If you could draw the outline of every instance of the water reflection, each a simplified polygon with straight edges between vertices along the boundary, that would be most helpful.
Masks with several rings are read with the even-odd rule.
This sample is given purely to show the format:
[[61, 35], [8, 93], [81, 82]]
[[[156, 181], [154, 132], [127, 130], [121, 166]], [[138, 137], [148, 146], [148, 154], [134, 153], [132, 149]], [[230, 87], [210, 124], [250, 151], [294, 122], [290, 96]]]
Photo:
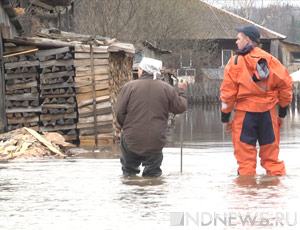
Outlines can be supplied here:
[[[185, 114], [184, 125], [183, 172], [180, 174], [179, 121], [177, 117], [175, 128], [170, 133], [168, 147], [164, 149], [163, 174], [161, 178], [122, 177], [121, 165], [118, 158], [106, 158], [107, 151], [89, 153], [72, 159], [49, 160], [34, 160], [16, 161], [8, 163], [0, 163], [0, 229], [11, 230], [38, 230], [67, 229], [78, 230], [87, 229], [92, 230], [105, 229], [179, 229], [181, 226], [170, 226], [170, 216], [172, 212], [222, 214], [231, 212], [236, 213], [266, 213], [269, 221], [273, 224], [278, 214], [284, 214], [285, 220], [289, 219], [291, 227], [285, 223], [280, 229], [300, 229], [294, 222], [295, 213], [299, 214], [297, 218], [299, 226], [300, 178], [299, 152], [300, 144], [300, 129], [299, 106], [291, 107], [282, 132], [282, 141], [280, 155], [285, 162], [288, 176], [278, 177], [265, 176], [265, 170], [259, 166], [257, 170], [258, 175], [253, 177], [236, 176], [237, 165], [233, 153], [233, 149], [230, 135], [225, 135], [220, 120], [219, 106], [211, 106], [205, 107], [201, 106], [189, 108], [189, 112]], [[191, 226], [184, 225], [182, 229], [276, 229], [276, 225], [270, 226], [260, 226], [264, 218], [259, 216], [253, 224], [249, 223], [244, 224], [240, 221], [234, 226], [230, 226], [219, 223], [218, 225], [198, 226], [190, 222]], [[114, 154], [119, 150], [111, 150]], [[291, 214], [288, 218], [286, 213]]]

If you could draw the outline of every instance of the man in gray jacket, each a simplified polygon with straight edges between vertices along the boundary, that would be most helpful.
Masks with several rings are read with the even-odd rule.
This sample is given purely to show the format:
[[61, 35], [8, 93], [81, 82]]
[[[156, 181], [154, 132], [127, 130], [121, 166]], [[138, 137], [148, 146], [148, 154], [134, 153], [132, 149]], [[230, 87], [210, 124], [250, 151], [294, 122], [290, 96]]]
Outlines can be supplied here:
[[143, 58], [139, 66], [138, 74], [139, 79], [126, 83], [120, 91], [115, 105], [115, 109], [117, 120], [123, 131], [121, 139], [121, 149], [122, 153], [121, 160], [123, 175], [128, 176], [137, 175], [140, 171], [139, 167], [141, 164], [145, 167], [143, 171], [142, 176], [160, 177], [162, 173], [161, 166], [163, 158], [162, 150], [166, 143], [166, 139], [167, 125], [169, 112], [176, 114], [183, 113], [187, 107], [186, 90], [187, 86], [186, 83], [179, 83], [178, 88], [174, 88], [165, 82], [156, 79], [156, 75], [159, 74], [162, 65], [161, 61], [150, 58]]

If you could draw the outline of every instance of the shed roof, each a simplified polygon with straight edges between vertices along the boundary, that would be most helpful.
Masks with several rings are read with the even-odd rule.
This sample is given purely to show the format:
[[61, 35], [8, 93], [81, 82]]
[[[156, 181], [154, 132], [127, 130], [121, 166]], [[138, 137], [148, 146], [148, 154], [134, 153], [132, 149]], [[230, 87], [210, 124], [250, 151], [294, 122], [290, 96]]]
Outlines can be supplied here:
[[192, 35], [191, 39], [236, 39], [237, 33], [234, 28], [243, 26], [251, 24], [257, 27], [261, 34], [261, 39], [285, 39], [286, 36], [276, 32], [269, 29], [237, 15], [233, 13], [227, 11], [213, 6], [200, 0], [199, 1], [200, 3], [199, 21], [194, 23], [195, 30], [193, 35]]

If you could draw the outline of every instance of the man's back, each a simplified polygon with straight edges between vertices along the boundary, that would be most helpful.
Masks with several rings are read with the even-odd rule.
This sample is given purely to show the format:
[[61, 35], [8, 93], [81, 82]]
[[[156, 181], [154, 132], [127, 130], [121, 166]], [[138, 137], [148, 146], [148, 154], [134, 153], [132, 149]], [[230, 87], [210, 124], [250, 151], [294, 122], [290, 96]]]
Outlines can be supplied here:
[[181, 113], [185, 111], [187, 106], [186, 95], [183, 90], [179, 90], [179, 95], [175, 89], [166, 83], [159, 80], [153, 80], [151, 76], [146, 75], [140, 79], [127, 83], [120, 92], [116, 106], [116, 111], [118, 122], [122, 126], [124, 137], [128, 146], [132, 151], [142, 155], [149, 154], [162, 149], [166, 142], [166, 136], [168, 116], [169, 112], [177, 113]]

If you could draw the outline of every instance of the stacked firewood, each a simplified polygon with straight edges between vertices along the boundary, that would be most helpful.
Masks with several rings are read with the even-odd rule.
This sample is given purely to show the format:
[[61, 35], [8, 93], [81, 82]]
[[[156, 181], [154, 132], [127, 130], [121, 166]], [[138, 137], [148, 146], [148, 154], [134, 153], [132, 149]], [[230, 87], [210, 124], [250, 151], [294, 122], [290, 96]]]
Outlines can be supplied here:
[[74, 64], [76, 71], [75, 85], [79, 119], [77, 125], [79, 132], [80, 146], [88, 145], [103, 144], [110, 144], [113, 140], [113, 121], [112, 108], [110, 100], [109, 68], [109, 54], [107, 50], [108, 46], [103, 46], [99, 47], [86, 45], [82, 45], [78, 46], [75, 46], [75, 57]]
[[68, 141], [77, 139], [76, 128], [76, 121], [77, 117], [75, 92], [74, 87], [74, 70], [73, 66], [74, 62], [70, 47], [64, 47], [53, 49], [39, 50], [36, 54], [40, 62], [40, 93], [42, 112], [41, 110], [40, 120], [41, 124], [39, 128], [39, 132], [52, 132], [54, 131], [60, 133]]
[[38, 74], [37, 67], [39, 66], [39, 62], [34, 54], [22, 54], [5, 58], [5, 81], [6, 89], [5, 94], [7, 122], [8, 124], [8, 130], [13, 130], [22, 127], [30, 127], [33, 129], [38, 130], [39, 115], [37, 114], [41, 111], [41, 107], [39, 105], [38, 82]]
[[133, 80], [133, 72], [132, 68], [133, 64], [133, 57], [124, 53], [118, 52], [114, 52], [116, 53], [111, 52], [110, 55], [110, 73], [111, 79], [110, 77], [111, 91], [111, 98], [113, 113], [113, 121], [114, 139], [116, 140], [120, 139], [120, 128], [117, 122], [114, 110], [114, 105], [117, 99], [117, 96], [122, 86], [126, 83], [132, 80]]

